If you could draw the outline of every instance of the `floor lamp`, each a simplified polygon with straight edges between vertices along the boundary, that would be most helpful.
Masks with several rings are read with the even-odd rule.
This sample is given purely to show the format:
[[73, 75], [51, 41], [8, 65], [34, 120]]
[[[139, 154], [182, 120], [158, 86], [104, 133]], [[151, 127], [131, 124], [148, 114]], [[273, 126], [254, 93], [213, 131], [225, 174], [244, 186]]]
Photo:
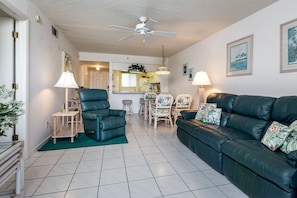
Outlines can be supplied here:
[[55, 87], [65, 88], [65, 112], [68, 113], [68, 88], [78, 88], [78, 86], [75, 80], [72, 72], [63, 72], [60, 77], [58, 81], [54, 86]]
[[211, 85], [211, 83], [206, 72], [201, 71], [196, 73], [194, 79], [192, 83], [192, 85], [199, 85], [199, 106], [202, 103], [204, 103], [204, 87], [202, 86], [207, 85]]

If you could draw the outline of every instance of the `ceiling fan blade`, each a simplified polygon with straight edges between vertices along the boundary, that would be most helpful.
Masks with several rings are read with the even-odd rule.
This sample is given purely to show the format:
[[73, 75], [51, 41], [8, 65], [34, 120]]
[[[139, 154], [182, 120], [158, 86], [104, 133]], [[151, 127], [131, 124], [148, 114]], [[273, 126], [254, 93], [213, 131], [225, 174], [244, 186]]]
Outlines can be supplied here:
[[151, 29], [157, 22], [157, 21], [153, 19], [149, 19], [145, 24], [144, 28]]
[[115, 28], [122, 29], [126, 30], [135, 31], [135, 30], [136, 29], [127, 27], [115, 25], [110, 25], [111, 28]]
[[152, 31], [150, 32], [152, 35], [165, 36], [171, 37], [175, 37], [178, 35], [176, 33], [172, 32], [158, 31]]
[[131, 34], [129, 35], [128, 35], [120, 39], [119, 40], [119, 41], [123, 41], [131, 38], [139, 34]]
[[146, 34], [144, 37], [144, 41], [149, 44], [153, 44], [154, 43], [152, 38], [148, 35]]

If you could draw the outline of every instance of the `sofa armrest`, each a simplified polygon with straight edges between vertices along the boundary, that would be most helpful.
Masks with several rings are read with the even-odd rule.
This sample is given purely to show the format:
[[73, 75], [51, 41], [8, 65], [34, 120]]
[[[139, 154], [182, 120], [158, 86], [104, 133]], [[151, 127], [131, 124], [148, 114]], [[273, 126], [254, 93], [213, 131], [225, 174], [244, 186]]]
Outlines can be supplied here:
[[111, 109], [110, 110], [110, 116], [114, 116], [125, 117], [126, 113], [126, 111], [125, 110]]
[[91, 113], [87, 112], [83, 112], [82, 115], [83, 119], [92, 120], [97, 120], [97, 118], [100, 120], [102, 120], [102, 115], [100, 114]]
[[183, 119], [187, 120], [192, 119], [194, 119], [196, 115], [197, 111], [197, 110], [192, 109], [190, 110], [183, 110], [180, 112]]

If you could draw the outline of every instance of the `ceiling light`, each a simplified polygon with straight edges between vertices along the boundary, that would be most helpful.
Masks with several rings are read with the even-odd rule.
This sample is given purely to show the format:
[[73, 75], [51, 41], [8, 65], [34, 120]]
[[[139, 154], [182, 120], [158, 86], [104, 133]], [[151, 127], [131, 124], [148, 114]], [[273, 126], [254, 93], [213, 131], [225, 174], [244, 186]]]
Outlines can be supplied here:
[[157, 75], [169, 75], [170, 73], [169, 69], [165, 66], [165, 62], [164, 51], [164, 47], [162, 44], [162, 59], [163, 57], [162, 61], [162, 65], [160, 68], [159, 66], [156, 72]]

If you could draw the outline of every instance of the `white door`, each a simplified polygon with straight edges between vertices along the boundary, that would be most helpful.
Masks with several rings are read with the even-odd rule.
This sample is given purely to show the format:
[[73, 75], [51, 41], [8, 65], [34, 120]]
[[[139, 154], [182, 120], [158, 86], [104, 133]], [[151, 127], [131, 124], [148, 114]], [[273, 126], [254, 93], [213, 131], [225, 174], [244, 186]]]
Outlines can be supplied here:
[[[14, 20], [11, 18], [4, 17], [0, 17], [0, 85], [6, 85], [7, 88], [10, 89], [12, 88], [12, 84], [14, 81], [14, 41], [12, 35], [12, 33], [14, 29]], [[11, 141], [12, 136], [13, 134], [13, 130], [11, 129], [6, 133], [7, 137], [2, 137], [0, 138], [0, 142], [5, 141]]]
[[106, 71], [100, 71], [92, 70], [90, 75], [90, 88], [106, 89], [108, 92], [109, 75], [110, 74]]

